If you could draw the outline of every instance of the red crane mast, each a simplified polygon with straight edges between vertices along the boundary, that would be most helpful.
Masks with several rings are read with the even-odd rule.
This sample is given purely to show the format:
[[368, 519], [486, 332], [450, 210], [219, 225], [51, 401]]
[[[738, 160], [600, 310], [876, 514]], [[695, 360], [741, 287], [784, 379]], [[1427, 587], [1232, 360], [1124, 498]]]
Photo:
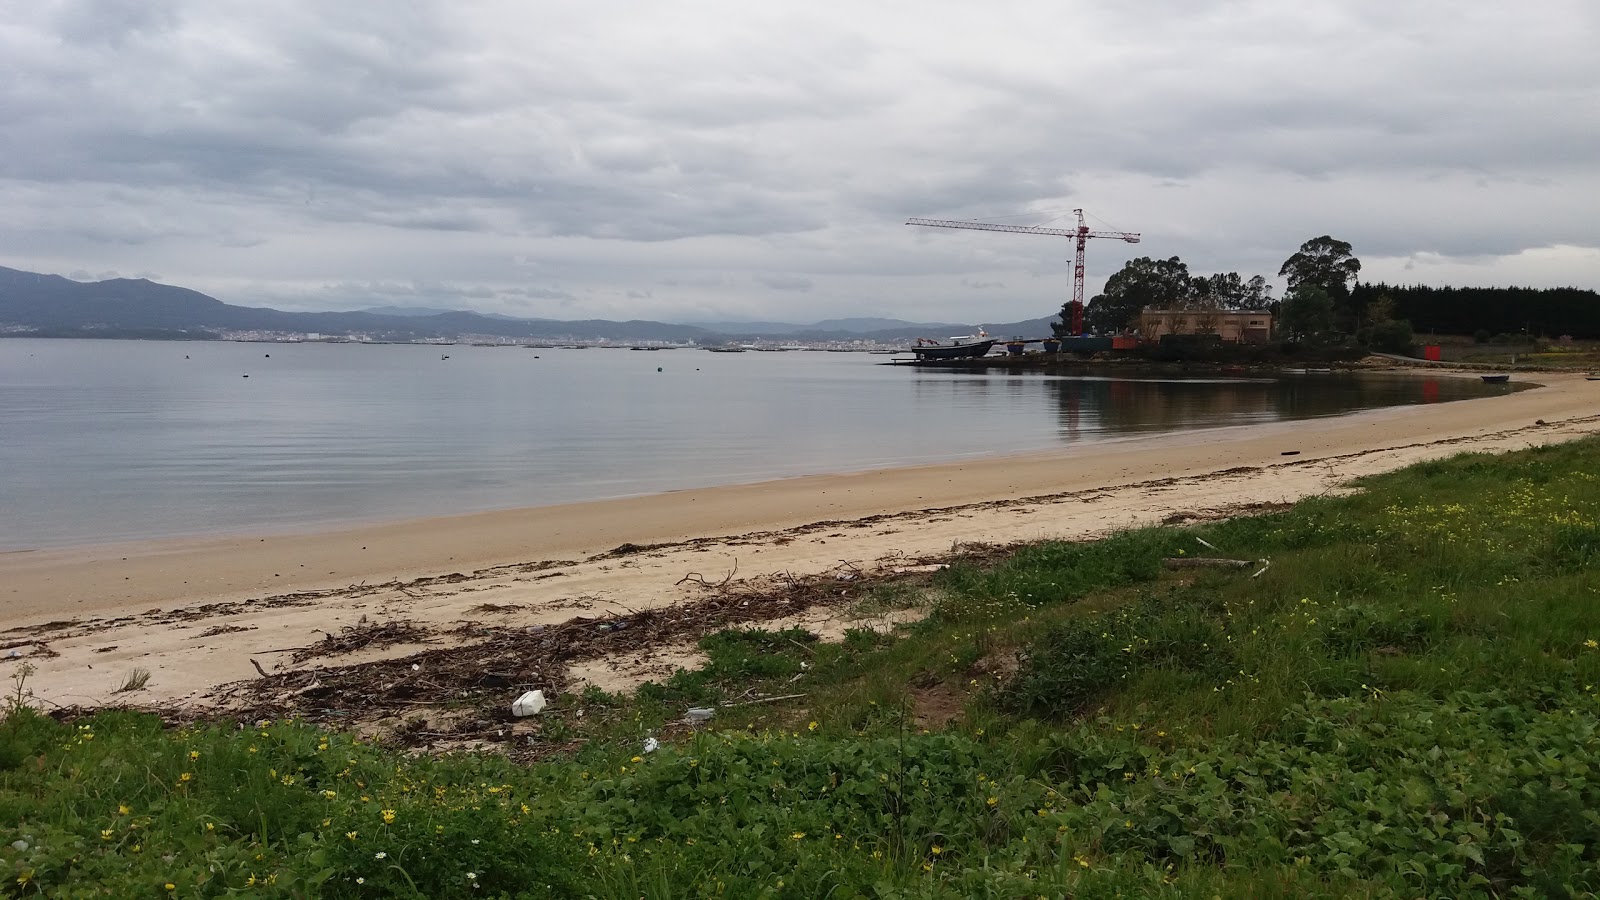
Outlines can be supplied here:
[[1071, 305], [1071, 332], [1075, 335], [1083, 335], [1084, 280], [1086, 243], [1089, 238], [1112, 238], [1135, 244], [1140, 241], [1140, 233], [1105, 231], [1092, 231], [1085, 225], [1083, 209], [1074, 209], [1078, 222], [1077, 228], [1066, 229], [998, 224], [960, 220], [946, 220], [911, 218], [905, 224], [935, 227], [1058, 236], [1074, 238], [1076, 247], [1073, 290]]

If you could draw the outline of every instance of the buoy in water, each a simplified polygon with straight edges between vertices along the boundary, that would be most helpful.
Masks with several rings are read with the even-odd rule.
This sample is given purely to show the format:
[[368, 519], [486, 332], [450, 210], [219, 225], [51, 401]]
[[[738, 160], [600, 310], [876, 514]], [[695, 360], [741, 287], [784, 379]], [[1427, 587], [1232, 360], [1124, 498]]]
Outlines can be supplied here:
[[657, 372], [663, 372], [662, 367], [657, 367]]

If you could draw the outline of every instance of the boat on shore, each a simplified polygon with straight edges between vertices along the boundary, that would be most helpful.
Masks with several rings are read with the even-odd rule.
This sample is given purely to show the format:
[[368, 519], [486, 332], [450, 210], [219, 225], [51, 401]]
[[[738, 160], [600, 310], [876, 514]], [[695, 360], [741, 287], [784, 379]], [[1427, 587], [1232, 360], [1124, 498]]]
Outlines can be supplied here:
[[1509, 381], [1510, 374], [1487, 374], [1480, 376], [1483, 382], [1493, 384], [1505, 383]]
[[977, 358], [985, 356], [997, 341], [990, 339], [965, 344], [920, 346], [910, 348], [917, 360], [936, 360]]

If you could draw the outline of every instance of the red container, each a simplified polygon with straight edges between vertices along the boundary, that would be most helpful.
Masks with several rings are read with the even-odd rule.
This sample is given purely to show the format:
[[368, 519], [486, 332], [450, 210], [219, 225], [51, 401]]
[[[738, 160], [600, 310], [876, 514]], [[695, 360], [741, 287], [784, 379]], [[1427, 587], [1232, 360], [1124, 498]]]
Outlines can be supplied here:
[[1440, 345], [1425, 345], [1423, 348], [1423, 359], [1430, 361], [1442, 361], [1441, 350]]
[[1117, 350], [1131, 350], [1137, 348], [1139, 339], [1137, 335], [1118, 335], [1112, 337], [1112, 349]]

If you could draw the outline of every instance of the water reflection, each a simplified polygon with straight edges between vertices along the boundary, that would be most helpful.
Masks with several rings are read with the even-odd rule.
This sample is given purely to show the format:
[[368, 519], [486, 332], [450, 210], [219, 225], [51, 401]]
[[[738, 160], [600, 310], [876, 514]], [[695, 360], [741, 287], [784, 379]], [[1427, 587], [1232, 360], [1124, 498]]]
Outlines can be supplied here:
[[914, 408], [948, 410], [976, 429], [988, 426], [1005, 429], [1019, 442], [1026, 443], [1034, 416], [1053, 413], [1057, 421], [1054, 443], [1156, 432], [1325, 417], [1388, 406], [1438, 403], [1507, 392], [1507, 386], [1483, 385], [1469, 379], [1409, 376], [1402, 373], [1288, 373], [1257, 377], [1180, 377], [1136, 373], [1118, 377], [951, 373], [920, 373], [914, 383]]
[[1070, 441], [1087, 435], [1130, 434], [1327, 417], [1367, 409], [1400, 405], [1437, 403], [1496, 393], [1464, 379], [1415, 378], [1406, 376], [1286, 374], [1277, 377], [1213, 379], [1063, 378], [1042, 381], [1045, 391], [1053, 396], [1058, 413], [1060, 434]]

